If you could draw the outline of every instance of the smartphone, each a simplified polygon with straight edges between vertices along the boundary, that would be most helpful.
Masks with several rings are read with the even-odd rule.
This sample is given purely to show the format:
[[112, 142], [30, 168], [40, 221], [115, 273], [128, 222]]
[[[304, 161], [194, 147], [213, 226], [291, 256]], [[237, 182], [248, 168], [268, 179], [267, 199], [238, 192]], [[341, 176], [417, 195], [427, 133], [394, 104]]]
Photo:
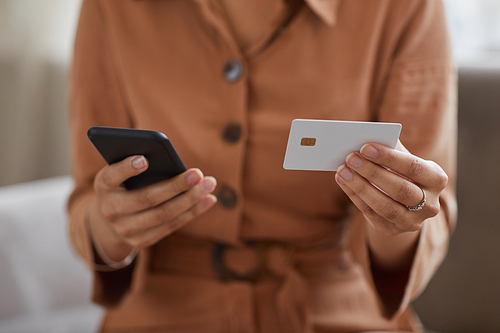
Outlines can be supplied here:
[[135, 189], [150, 185], [157, 182], [171, 178], [187, 170], [182, 160], [166, 135], [160, 132], [148, 130], [96, 126], [89, 129], [87, 133], [88, 137], [93, 144], [108, 164], [113, 164], [133, 155], [143, 155], [148, 160], [149, 166], [147, 170], [140, 174], [126, 180], [123, 185], [128, 189]]

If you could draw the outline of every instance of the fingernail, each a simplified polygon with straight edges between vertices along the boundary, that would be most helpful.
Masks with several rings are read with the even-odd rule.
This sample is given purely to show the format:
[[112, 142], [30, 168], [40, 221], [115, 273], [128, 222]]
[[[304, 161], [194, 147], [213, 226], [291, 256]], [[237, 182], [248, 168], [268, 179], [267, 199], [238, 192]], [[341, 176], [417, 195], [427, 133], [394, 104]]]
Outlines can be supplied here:
[[216, 182], [215, 178], [211, 177], [205, 177], [201, 183], [201, 186], [202, 190], [206, 193], [212, 193], [216, 186]]
[[201, 172], [199, 172], [196, 170], [191, 170], [189, 174], [188, 174], [186, 178], [186, 183], [187, 181], [188, 185], [193, 186], [197, 185], [202, 179], [202, 177]]
[[215, 195], [211, 194], [207, 194], [207, 195], [204, 199], [204, 203], [207, 208], [208, 208], [212, 207], [216, 202], [217, 204], [217, 197]]
[[349, 168], [344, 165], [341, 165], [337, 170], [337, 172], [343, 180], [348, 181], [350, 181], [351, 180], [353, 175]]
[[345, 183], [340, 176], [338, 172], [337, 173], [335, 177], [336, 182], [340, 185], [346, 185]]
[[132, 165], [134, 168], [139, 170], [144, 168], [147, 164], [147, 162], [144, 156], [138, 156], [132, 160]]
[[355, 168], [358, 168], [362, 166], [363, 162], [361, 158], [355, 153], [351, 153], [346, 159], [347, 163], [351, 166]]
[[378, 150], [374, 147], [372, 145], [366, 144], [360, 149], [361, 154], [366, 157], [369, 158], [373, 159], [377, 157], [378, 155]]

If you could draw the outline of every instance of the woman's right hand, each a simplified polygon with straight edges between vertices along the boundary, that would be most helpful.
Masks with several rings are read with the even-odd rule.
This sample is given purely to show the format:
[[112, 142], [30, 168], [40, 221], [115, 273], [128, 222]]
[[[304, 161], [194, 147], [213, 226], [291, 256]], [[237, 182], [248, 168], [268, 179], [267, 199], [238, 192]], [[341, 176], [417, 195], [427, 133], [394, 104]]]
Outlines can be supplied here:
[[120, 261], [129, 255], [133, 249], [142, 249], [150, 246], [182, 227], [195, 217], [203, 213], [213, 206], [217, 200], [212, 193], [217, 185], [214, 177], [205, 177], [199, 169], [190, 169], [175, 177], [143, 188], [132, 190], [127, 190], [121, 185], [126, 179], [144, 172], [148, 167], [148, 161], [142, 156], [131, 156], [122, 161], [105, 167], [99, 171], [94, 180], [94, 189], [97, 197], [89, 207], [90, 230], [94, 242], [98, 242], [100, 247], [111, 260]]

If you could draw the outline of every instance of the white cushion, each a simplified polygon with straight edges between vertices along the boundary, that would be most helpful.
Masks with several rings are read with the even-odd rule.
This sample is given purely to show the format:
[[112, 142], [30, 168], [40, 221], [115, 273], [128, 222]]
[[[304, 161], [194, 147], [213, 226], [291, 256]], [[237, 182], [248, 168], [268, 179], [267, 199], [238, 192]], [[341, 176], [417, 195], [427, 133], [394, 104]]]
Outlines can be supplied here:
[[[31, 320], [38, 329], [31, 330], [23, 326], [20, 332], [57, 332], [57, 325], [71, 325], [61, 318], [67, 318], [70, 322], [79, 320], [78, 311], [80, 311], [88, 326], [77, 332], [93, 332], [102, 315], [101, 310], [90, 303], [91, 287], [91, 274], [76, 256], [70, 246], [67, 230], [66, 202], [73, 184], [69, 177], [63, 176], [0, 188], [0, 332], [14, 332], [17, 325], [28, 325]], [[73, 308], [79, 310], [72, 313]]]

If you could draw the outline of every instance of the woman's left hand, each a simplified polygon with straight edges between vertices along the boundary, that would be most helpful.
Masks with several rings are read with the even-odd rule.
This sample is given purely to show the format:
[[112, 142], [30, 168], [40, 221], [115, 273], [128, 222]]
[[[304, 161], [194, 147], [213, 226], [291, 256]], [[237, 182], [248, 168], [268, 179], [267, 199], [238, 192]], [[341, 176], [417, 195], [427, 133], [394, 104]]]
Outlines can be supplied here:
[[[395, 150], [381, 144], [371, 143], [364, 145], [359, 152], [351, 153], [346, 159], [346, 163], [339, 168], [335, 177], [336, 181], [342, 189], [363, 214], [370, 220], [375, 229], [392, 236], [407, 232], [420, 230], [425, 220], [438, 214], [440, 210], [439, 197], [449, 181], [447, 175], [439, 165], [432, 161], [424, 160], [409, 153], [400, 142]], [[418, 206], [425, 198], [425, 203], [421, 210], [412, 211], [408, 208]]]

